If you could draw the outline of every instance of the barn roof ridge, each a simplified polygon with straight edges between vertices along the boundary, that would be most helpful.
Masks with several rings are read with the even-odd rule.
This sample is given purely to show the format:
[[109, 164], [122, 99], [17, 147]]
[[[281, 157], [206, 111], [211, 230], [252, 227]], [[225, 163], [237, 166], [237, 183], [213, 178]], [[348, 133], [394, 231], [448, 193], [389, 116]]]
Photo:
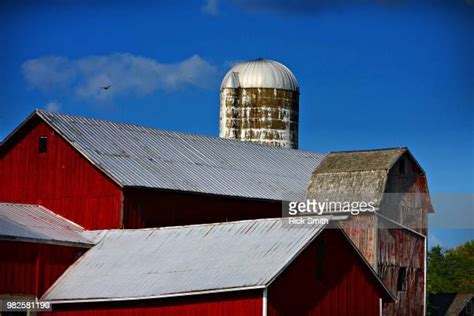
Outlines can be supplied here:
[[398, 148], [390, 148], [370, 150], [345, 151], [341, 152], [331, 152], [325, 156], [325, 158], [314, 170], [313, 174], [325, 174], [349, 172], [357, 172], [382, 170], [389, 171], [402, 155], [409, 152], [408, 147], [402, 147]]
[[409, 148], [406, 146], [401, 146], [399, 147], [387, 147], [372, 149], [362, 149], [350, 150], [334, 151], [328, 152], [331, 154], [340, 154], [349, 153], [368, 152], [373, 152], [386, 151], [401, 150], [405, 150]]
[[[249, 222], [270, 221], [274, 221], [279, 220], [281, 221], [287, 219], [283, 217], [272, 217], [268, 218], [245, 219], [232, 221], [220, 222], [201, 223], [197, 224], [181, 225], [167, 226], [157, 227], [135, 228], [122, 228], [104, 229], [84, 230], [85, 233], [89, 232], [104, 231], [127, 231], [131, 232], [136, 231], [143, 231], [150, 230], [148, 231], [171, 229], [183, 229], [196, 227], [215, 226], [231, 225], [233, 224]], [[325, 217], [331, 217], [326, 215]]]
[[251, 142], [234, 139], [221, 138], [221, 137], [195, 133], [184, 131], [177, 131], [164, 129], [150, 126], [116, 120], [112, 120], [90, 117], [90, 116], [71, 114], [67, 114], [60, 112], [52, 111], [36, 108], [33, 112], [33, 114], [38, 114], [42, 118], [49, 121], [48, 114], [56, 114], [73, 119], [73, 118], [77, 118], [96, 121], [102, 123], [107, 123], [121, 125], [125, 127], [131, 127], [144, 130], [141, 131], [137, 130], [139, 132], [155, 132], [165, 134], [179, 134], [184, 136], [193, 137], [211, 140], [216, 140], [229, 143], [230, 144], [238, 145], [245, 144], [244, 146], [252, 146], [269, 148], [282, 151], [296, 151], [308, 154], [325, 154], [323, 153], [310, 151], [290, 148], [273, 146], [269, 144]]

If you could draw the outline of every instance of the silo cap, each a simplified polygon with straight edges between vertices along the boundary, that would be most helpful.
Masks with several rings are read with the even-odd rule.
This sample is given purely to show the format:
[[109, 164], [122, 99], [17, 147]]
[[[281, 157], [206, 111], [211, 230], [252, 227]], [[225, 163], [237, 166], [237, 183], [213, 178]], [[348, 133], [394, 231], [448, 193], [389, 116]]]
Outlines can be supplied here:
[[299, 85], [294, 75], [287, 67], [280, 63], [272, 60], [259, 58], [257, 59], [248, 61], [237, 64], [230, 69], [225, 76], [221, 84], [221, 90], [225, 88], [272, 88], [295, 91], [299, 92]]

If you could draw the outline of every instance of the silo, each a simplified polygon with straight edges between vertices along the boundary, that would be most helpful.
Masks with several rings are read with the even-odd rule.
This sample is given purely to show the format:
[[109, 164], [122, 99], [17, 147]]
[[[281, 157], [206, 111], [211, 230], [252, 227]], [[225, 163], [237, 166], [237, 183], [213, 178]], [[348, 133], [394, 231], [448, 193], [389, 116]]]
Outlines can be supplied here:
[[296, 78], [287, 67], [275, 61], [264, 59], [258, 59], [237, 64], [228, 71], [222, 82], [220, 90], [220, 137], [248, 141], [280, 147], [293, 148], [298, 148], [298, 122], [299, 100], [299, 88]]

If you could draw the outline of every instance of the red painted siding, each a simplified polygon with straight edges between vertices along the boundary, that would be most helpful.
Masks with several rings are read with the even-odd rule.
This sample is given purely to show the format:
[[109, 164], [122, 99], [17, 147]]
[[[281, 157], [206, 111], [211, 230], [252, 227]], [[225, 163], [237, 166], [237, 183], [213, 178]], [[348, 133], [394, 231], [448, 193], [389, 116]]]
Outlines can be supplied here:
[[[37, 118], [33, 118], [15, 135], [15, 139], [2, 147], [0, 167], [0, 201], [5, 202], [40, 204], [88, 229], [121, 228], [121, 202], [122, 198], [121, 189], [92, 165], [61, 137], [54, 132], [51, 128]], [[39, 137], [48, 137], [47, 153], [39, 153]]]
[[222, 222], [249, 219], [281, 217], [281, 202], [271, 201], [262, 201], [236, 198], [224, 196], [215, 196], [182, 192], [178, 192], [146, 189], [126, 189], [124, 192], [124, 228], [140, 228], [184, 225], [205, 223]]
[[103, 316], [130, 315], [130, 316], [153, 315], [161, 316], [176, 315], [205, 315], [216, 316], [223, 315], [230, 316], [235, 315], [262, 316], [262, 291], [241, 291], [221, 294], [200, 295], [177, 298], [109, 303], [71, 304], [55, 305], [53, 308], [54, 312], [49, 314], [61, 316], [86, 316], [90, 315]]
[[[309, 315], [313, 316], [340, 315], [379, 315], [379, 298], [386, 297], [380, 285], [376, 283], [374, 277], [358, 257], [343, 235], [337, 230], [331, 229], [322, 233], [318, 238], [324, 240], [323, 261], [317, 261], [317, 253], [318, 241], [313, 241], [289, 267], [270, 287], [268, 291], [268, 316], [287, 315]], [[322, 276], [318, 278], [318, 269], [322, 269]]]
[[12, 241], [0, 241], [0, 294], [24, 295], [40, 297], [54, 282], [86, 249], [82, 248], [43, 244]]

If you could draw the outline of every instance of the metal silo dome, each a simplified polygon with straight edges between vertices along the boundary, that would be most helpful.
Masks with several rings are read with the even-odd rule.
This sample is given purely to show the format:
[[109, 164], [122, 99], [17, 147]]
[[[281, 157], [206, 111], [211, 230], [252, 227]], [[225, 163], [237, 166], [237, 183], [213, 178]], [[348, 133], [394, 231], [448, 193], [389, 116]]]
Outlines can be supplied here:
[[293, 73], [284, 65], [276, 61], [265, 59], [257, 59], [240, 63], [232, 67], [227, 73], [222, 81], [220, 89], [231, 88], [270, 88], [294, 91], [299, 92], [299, 85]]

